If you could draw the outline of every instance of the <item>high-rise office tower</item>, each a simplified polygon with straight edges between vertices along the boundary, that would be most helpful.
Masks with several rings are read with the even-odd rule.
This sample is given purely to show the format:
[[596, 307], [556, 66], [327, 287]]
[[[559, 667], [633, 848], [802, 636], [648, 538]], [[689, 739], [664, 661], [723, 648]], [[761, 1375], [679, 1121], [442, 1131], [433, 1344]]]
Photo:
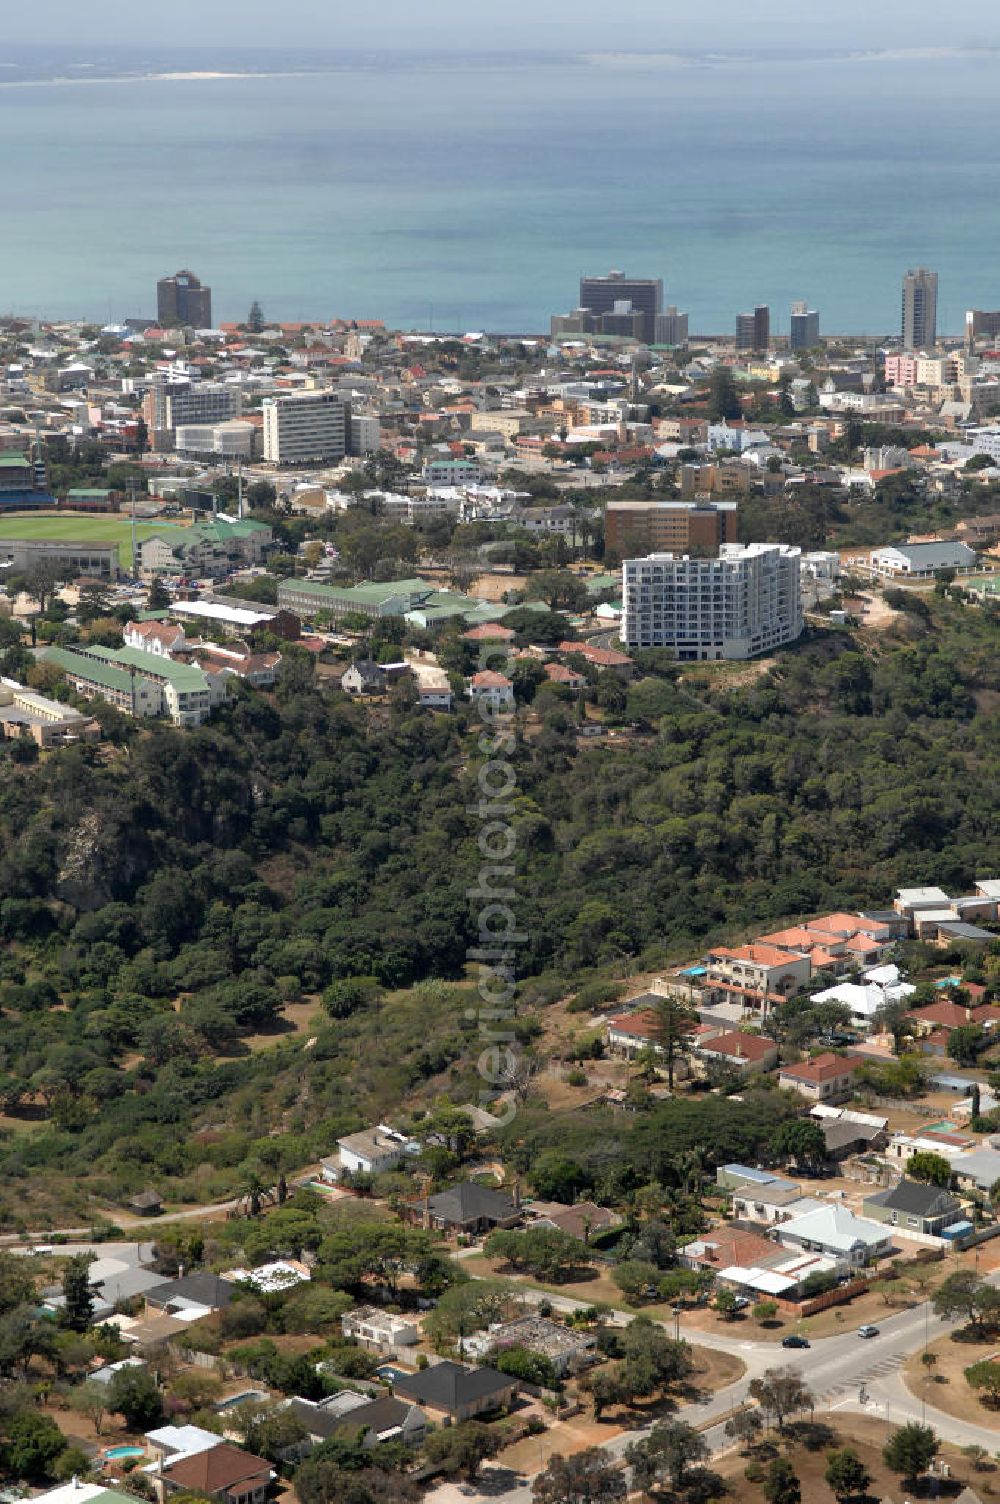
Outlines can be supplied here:
[[579, 307], [597, 315], [617, 315], [630, 306], [633, 312], [641, 315], [641, 338], [650, 343], [654, 341], [656, 329], [656, 319], [662, 313], [663, 279], [630, 278], [620, 271], [611, 271], [606, 277], [581, 277]]
[[157, 308], [158, 322], [161, 327], [186, 326], [197, 328], [210, 328], [212, 324], [212, 312], [211, 289], [203, 284], [190, 270], [184, 269], [169, 277], [160, 279], [157, 284]]
[[752, 313], [742, 313], [737, 315], [736, 324], [736, 349], [743, 351], [765, 351], [769, 348], [770, 338], [770, 311], [768, 305], [756, 305]]
[[922, 267], [908, 270], [904, 277], [902, 287], [902, 339], [904, 351], [933, 347], [936, 342], [936, 319], [938, 284], [938, 274]]
[[791, 350], [808, 350], [819, 344], [819, 313], [815, 310], [810, 310], [806, 302], [795, 302], [791, 308], [789, 345]]

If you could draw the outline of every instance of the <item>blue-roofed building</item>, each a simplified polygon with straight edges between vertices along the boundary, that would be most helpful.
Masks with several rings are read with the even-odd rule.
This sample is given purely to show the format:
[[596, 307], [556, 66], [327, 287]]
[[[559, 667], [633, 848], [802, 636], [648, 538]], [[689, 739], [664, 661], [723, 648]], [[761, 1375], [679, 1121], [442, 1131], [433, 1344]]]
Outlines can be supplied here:
[[734, 1163], [717, 1168], [717, 1185], [728, 1190], [737, 1190], [747, 1187], [752, 1187], [774, 1191], [797, 1190], [795, 1183], [776, 1175], [770, 1171]]

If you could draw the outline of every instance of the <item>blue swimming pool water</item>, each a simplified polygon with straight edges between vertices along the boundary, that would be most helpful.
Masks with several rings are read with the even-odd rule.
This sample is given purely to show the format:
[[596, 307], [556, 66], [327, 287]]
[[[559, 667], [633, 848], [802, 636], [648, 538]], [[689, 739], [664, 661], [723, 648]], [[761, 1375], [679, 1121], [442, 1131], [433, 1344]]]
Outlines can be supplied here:
[[104, 1455], [106, 1459], [119, 1459], [144, 1455], [144, 1448], [136, 1446], [123, 1445], [107, 1449]]

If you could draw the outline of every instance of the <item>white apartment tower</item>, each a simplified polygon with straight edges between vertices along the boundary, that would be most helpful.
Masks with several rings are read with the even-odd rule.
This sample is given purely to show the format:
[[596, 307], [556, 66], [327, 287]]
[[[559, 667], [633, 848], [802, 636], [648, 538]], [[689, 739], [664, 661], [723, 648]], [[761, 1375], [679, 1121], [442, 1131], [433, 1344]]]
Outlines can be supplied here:
[[335, 462], [343, 458], [347, 452], [348, 424], [348, 408], [343, 398], [331, 389], [301, 392], [265, 399], [262, 405], [263, 423], [264, 460], [274, 465]]
[[670, 647], [679, 661], [750, 658], [798, 638], [804, 626], [800, 592], [800, 548], [779, 544], [753, 543], [748, 545], [722, 544], [718, 558], [694, 558], [661, 552], [623, 562], [623, 591], [622, 642], [632, 648]]

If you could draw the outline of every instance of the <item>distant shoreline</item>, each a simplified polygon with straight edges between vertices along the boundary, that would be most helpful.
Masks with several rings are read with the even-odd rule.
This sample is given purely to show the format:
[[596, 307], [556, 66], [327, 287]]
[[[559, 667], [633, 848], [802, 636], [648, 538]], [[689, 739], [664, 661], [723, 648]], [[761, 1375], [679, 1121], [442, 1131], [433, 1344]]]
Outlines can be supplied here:
[[[460, 64], [485, 72], [517, 67], [574, 67], [588, 69], [685, 70], [695, 71], [741, 67], [870, 64], [905, 62], [986, 61], [1000, 58], [1000, 48], [985, 45], [973, 47], [932, 47], [812, 51], [661, 51], [607, 50], [546, 52], [472, 53], [425, 52], [404, 54], [367, 50], [330, 56], [311, 66], [291, 66], [284, 68], [243, 66], [136, 68], [113, 68], [100, 73], [101, 64], [63, 62], [59, 72], [37, 71], [32, 77], [0, 77], [0, 89], [151, 83], [195, 83], [321, 77], [361, 69], [367, 72], [445, 70]], [[31, 64], [0, 61], [1, 70], [31, 71]], [[175, 62], [178, 55], [164, 48], [161, 55]]]

